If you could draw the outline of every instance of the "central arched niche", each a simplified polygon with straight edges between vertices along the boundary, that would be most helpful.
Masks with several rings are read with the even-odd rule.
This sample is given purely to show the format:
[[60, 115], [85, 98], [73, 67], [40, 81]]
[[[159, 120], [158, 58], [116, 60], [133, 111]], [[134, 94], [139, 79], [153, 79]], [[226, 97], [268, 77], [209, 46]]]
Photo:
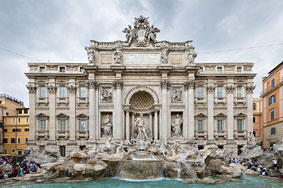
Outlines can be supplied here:
[[131, 107], [131, 108], [139, 110], [143, 110], [150, 109], [154, 104], [154, 100], [152, 96], [148, 92], [144, 91], [139, 91], [132, 95], [129, 102]]

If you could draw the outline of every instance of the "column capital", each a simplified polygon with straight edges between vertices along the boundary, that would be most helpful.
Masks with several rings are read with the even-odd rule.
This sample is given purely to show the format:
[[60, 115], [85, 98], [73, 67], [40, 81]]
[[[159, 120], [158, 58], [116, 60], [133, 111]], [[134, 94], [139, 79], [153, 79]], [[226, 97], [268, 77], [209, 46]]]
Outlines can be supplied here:
[[116, 81], [115, 79], [113, 83], [112, 83], [114, 87], [114, 89], [121, 89], [123, 86], [123, 81], [120, 79], [116, 79]]
[[254, 91], [255, 87], [254, 85], [248, 85], [244, 88], [246, 89], [246, 93], [249, 94], [253, 94], [253, 89]]
[[171, 85], [171, 84], [167, 79], [163, 79], [163, 81], [162, 79], [160, 83], [162, 90], [163, 88], [166, 89], [170, 89]]
[[29, 91], [29, 93], [35, 93], [36, 91], [36, 86], [28, 85], [26, 85], [26, 86]]
[[75, 93], [77, 88], [75, 85], [68, 85], [68, 87], [67, 87], [70, 93]]
[[98, 83], [94, 80], [89, 80], [87, 83], [89, 88], [92, 89], [97, 89], [98, 85]]
[[190, 89], [194, 89], [195, 87], [195, 80], [188, 80], [188, 81], [184, 83], [184, 89], [186, 90]]
[[47, 87], [49, 93], [55, 93], [57, 88], [55, 85], [53, 85], [49, 84]]
[[210, 85], [212, 86], [207, 86], [207, 88], [206, 88], [208, 93], [214, 93], [215, 87], [215, 86]]
[[235, 87], [233, 86], [226, 86], [226, 90], [227, 94], [233, 94]]

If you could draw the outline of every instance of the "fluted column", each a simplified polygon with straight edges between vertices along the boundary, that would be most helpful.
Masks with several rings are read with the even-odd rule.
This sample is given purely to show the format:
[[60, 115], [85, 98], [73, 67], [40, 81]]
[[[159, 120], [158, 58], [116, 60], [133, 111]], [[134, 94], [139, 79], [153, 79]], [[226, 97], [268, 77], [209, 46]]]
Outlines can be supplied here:
[[53, 143], [55, 142], [56, 130], [56, 92], [55, 79], [50, 79], [52, 80], [49, 80], [48, 90], [49, 104], [49, 143]]
[[28, 144], [35, 144], [36, 125], [36, 121], [35, 116], [36, 116], [35, 112], [36, 102], [36, 87], [30, 84], [31, 85], [27, 85], [27, 87], [29, 91], [29, 137]]
[[114, 105], [114, 109], [113, 134], [113, 138], [116, 139], [123, 139], [123, 127], [122, 125], [123, 117], [122, 100], [122, 87], [123, 83], [121, 79], [116, 79], [113, 83], [113, 85], [115, 90], [115, 94], [114, 101], [115, 99]]
[[169, 86], [169, 81], [165, 79], [161, 81], [162, 98], [161, 115], [161, 124], [160, 128], [161, 134], [161, 139], [167, 139], [168, 127], [168, 105], [167, 94], [167, 90]]
[[207, 111], [208, 116], [207, 123], [208, 141], [213, 141], [214, 139], [214, 120], [213, 116], [214, 100], [214, 88], [215, 90], [214, 86], [208, 86], [207, 89], [207, 107], [208, 113]]
[[188, 134], [188, 139], [193, 139], [194, 137], [194, 128], [195, 130], [194, 121], [194, 88], [195, 84], [194, 80], [189, 80], [187, 84], [188, 90], [187, 102], [188, 106], [187, 122], [188, 122], [188, 131], [187, 136]]
[[69, 90], [69, 99], [70, 115], [70, 119], [69, 123], [70, 127], [69, 126], [70, 141], [75, 141], [76, 139], [76, 87], [73, 83], [71, 86], [70, 84], [68, 88]]
[[233, 140], [234, 130], [234, 101], [233, 103], [234, 98], [233, 94], [234, 88], [233, 86], [228, 86], [226, 87], [227, 97], [227, 124], [228, 140]]
[[134, 130], [135, 126], [134, 128], [135, 115], [136, 114], [132, 113], [132, 123], [131, 132], [131, 136], [135, 135], [134, 134]]
[[88, 85], [89, 83], [89, 140], [93, 141], [95, 138], [95, 89], [97, 82], [93, 80], [89, 80]]

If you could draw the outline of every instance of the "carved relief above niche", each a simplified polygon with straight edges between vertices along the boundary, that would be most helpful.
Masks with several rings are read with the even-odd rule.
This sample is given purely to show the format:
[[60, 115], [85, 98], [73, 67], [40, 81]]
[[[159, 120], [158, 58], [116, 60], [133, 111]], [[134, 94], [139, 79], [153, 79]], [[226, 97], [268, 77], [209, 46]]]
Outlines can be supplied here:
[[171, 93], [171, 102], [173, 103], [177, 103], [182, 102], [182, 97], [183, 89], [181, 88], [172, 88]]
[[112, 101], [112, 88], [110, 87], [102, 87], [101, 90], [101, 102], [111, 103]]

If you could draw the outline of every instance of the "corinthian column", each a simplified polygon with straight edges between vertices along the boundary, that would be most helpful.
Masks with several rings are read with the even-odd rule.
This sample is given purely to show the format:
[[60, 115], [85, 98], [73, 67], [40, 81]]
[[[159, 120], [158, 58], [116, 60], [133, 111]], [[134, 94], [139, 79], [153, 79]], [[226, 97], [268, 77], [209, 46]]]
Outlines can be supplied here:
[[213, 141], [214, 139], [214, 120], [213, 116], [214, 100], [214, 88], [215, 90], [214, 86], [208, 86], [207, 89], [208, 96], [207, 97], [207, 112], [208, 116], [207, 123], [208, 141]]
[[116, 139], [123, 139], [123, 122], [122, 124], [123, 118], [122, 101], [122, 89], [123, 83], [121, 79], [117, 79], [113, 82], [114, 90], [115, 88], [114, 105], [114, 109], [113, 126], [113, 138]]
[[247, 108], [247, 129], [248, 133], [253, 134], [253, 91], [255, 87], [254, 85], [247, 85], [246, 88], [246, 92]]
[[95, 139], [95, 89], [97, 85], [96, 81], [92, 80], [89, 80], [88, 85], [89, 83], [89, 140], [92, 141]]
[[76, 115], [76, 87], [73, 83], [71, 86], [70, 84], [68, 88], [69, 90], [69, 100], [70, 114], [70, 118], [69, 125], [70, 125], [69, 129], [70, 139], [68, 140], [73, 141], [74, 141], [77, 139], [75, 138], [76, 134], [76, 117], [75, 119]]
[[48, 94], [49, 100], [49, 119], [50, 117], [49, 126], [49, 143], [51, 144], [55, 143], [56, 129], [56, 92], [55, 79], [52, 79], [48, 82], [50, 82], [48, 86], [48, 90], [49, 96]]
[[193, 139], [194, 137], [194, 104], [194, 90], [195, 84], [194, 80], [189, 80], [186, 84], [185, 86], [187, 91], [187, 101], [186, 99], [187, 105], [187, 118], [188, 128], [187, 127], [188, 134], [187, 132], [188, 139]]
[[36, 87], [31, 85], [27, 85], [27, 87], [29, 91], [29, 116], [30, 114], [29, 123], [29, 137], [28, 144], [35, 144], [35, 137], [36, 129], [35, 112], [36, 103], [35, 105], [36, 96], [35, 98], [36, 91]]
[[228, 127], [227, 125], [228, 131], [227, 130], [228, 134], [228, 140], [233, 140], [234, 128], [234, 114], [233, 110], [234, 110], [233, 98], [234, 100], [233, 95], [234, 87], [232, 86], [228, 86], [226, 87], [227, 97], [227, 123]]
[[161, 115], [161, 124], [160, 128], [161, 134], [161, 139], [167, 139], [168, 127], [168, 105], [167, 94], [167, 90], [169, 86], [169, 81], [164, 79], [164, 80], [161, 81], [162, 98]]

